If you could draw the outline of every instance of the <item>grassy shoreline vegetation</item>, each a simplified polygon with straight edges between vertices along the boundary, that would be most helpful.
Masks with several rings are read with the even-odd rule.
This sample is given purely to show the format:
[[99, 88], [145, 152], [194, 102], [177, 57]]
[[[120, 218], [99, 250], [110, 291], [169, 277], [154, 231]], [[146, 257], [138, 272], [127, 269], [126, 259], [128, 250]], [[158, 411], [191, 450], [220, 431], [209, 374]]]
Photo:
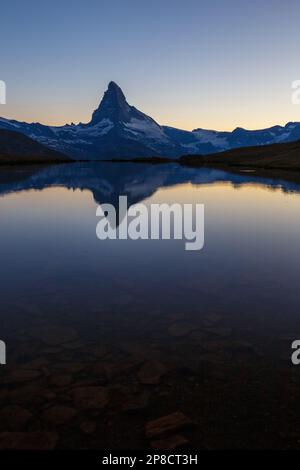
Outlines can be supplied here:
[[37, 164], [66, 163], [74, 161], [62, 153], [52, 150], [32, 139], [18, 132], [7, 130], [0, 130], [0, 165], [10, 165]]
[[264, 146], [246, 147], [233, 149], [223, 152], [207, 155], [187, 155], [180, 158], [180, 164], [196, 167], [206, 166], [213, 167], [239, 167], [252, 169], [275, 170], [300, 171], [300, 141], [288, 143], [268, 145]]

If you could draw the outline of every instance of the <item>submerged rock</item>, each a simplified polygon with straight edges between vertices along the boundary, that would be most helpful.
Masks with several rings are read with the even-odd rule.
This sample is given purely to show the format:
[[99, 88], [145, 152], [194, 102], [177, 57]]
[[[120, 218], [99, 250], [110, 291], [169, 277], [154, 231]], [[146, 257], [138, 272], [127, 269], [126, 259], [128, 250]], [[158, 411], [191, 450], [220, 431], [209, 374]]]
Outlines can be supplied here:
[[64, 349], [69, 350], [76, 350], [84, 348], [84, 344], [81, 340], [77, 340], [77, 341], [63, 343], [62, 346]]
[[244, 340], [235, 340], [237, 341], [230, 342], [230, 350], [234, 351], [235, 352], [253, 352], [255, 351], [255, 347], [249, 342]]
[[213, 352], [209, 352], [202, 354], [199, 355], [199, 364], [204, 363], [223, 364], [224, 362], [224, 358], [221, 352], [219, 351], [215, 353]]
[[77, 331], [70, 327], [50, 326], [45, 326], [41, 327], [36, 327], [32, 328], [29, 332], [30, 336], [37, 340], [41, 341], [50, 346], [57, 346], [66, 343], [71, 342], [77, 339], [78, 335]]
[[159, 384], [162, 376], [166, 373], [166, 369], [164, 365], [158, 361], [154, 360], [153, 360], [146, 362], [141, 368], [138, 373], [138, 377], [141, 383], [146, 384], [152, 385]]
[[175, 450], [175, 449], [183, 447], [189, 443], [188, 439], [184, 436], [180, 435], [176, 434], [178, 435], [171, 436], [167, 438], [153, 441], [151, 443], [151, 447], [156, 450], [169, 451]]
[[74, 390], [73, 393], [74, 402], [76, 407], [82, 410], [100, 410], [104, 409], [107, 405], [109, 401], [109, 394], [107, 388], [100, 386], [89, 386], [85, 387], [81, 387]]
[[2, 377], [0, 382], [3, 384], [20, 383], [29, 381], [34, 380], [40, 377], [41, 373], [40, 371], [36, 370], [25, 369], [19, 368], [21, 369], [16, 369], [7, 375], [3, 377]]
[[196, 327], [190, 323], [184, 322], [177, 322], [179, 323], [174, 323], [174, 324], [170, 326], [168, 330], [170, 335], [174, 337], [181, 337], [186, 336], [196, 329], [198, 328]]
[[63, 387], [67, 386], [71, 384], [73, 379], [71, 375], [65, 374], [57, 374], [59, 375], [55, 375], [50, 378], [50, 383], [52, 386], [59, 387]]
[[204, 324], [207, 325], [213, 325], [219, 323], [222, 319], [223, 318], [222, 315], [214, 313], [212, 313], [207, 315], [206, 315], [204, 319]]
[[2, 432], [0, 435], [0, 449], [5, 450], [49, 450], [54, 449], [58, 440], [57, 434], [50, 432]]
[[202, 342], [201, 346], [205, 351], [210, 352], [219, 351], [228, 348], [230, 344], [228, 341], [224, 340], [210, 340]]
[[232, 329], [228, 327], [214, 326], [216, 327], [211, 327], [205, 328], [205, 332], [206, 330], [207, 332], [220, 337], [227, 337], [231, 336], [232, 332]]
[[118, 368], [116, 364], [107, 362], [103, 362], [99, 363], [96, 363], [92, 368], [92, 375], [94, 375], [99, 380], [103, 381], [103, 383], [110, 381], [120, 373], [120, 369]]
[[38, 357], [40, 358], [33, 359], [33, 360], [26, 363], [21, 366], [23, 369], [38, 370], [43, 369], [43, 368], [48, 366], [49, 365], [49, 361], [47, 358], [43, 357]]
[[86, 363], [76, 362], [64, 362], [66, 363], [61, 363], [57, 365], [57, 369], [64, 372], [62, 373], [65, 373], [70, 374], [75, 373], [75, 374], [80, 372], [86, 369], [87, 368], [87, 364]]
[[186, 415], [181, 412], [175, 412], [171, 414], [149, 422], [146, 425], [146, 437], [151, 439], [154, 437], [159, 436], [163, 434], [171, 432], [176, 431], [181, 428], [191, 425], [192, 421]]
[[102, 344], [98, 344], [91, 346], [88, 349], [87, 347], [87, 352], [93, 355], [98, 358], [102, 358], [104, 356], [108, 353], [108, 349], [107, 349], [106, 345]]
[[93, 434], [96, 430], [97, 426], [95, 422], [89, 421], [83, 421], [85, 422], [81, 423], [80, 428], [83, 433], [88, 435]]
[[10, 405], [3, 408], [0, 412], [0, 425], [1, 429], [8, 431], [20, 431], [27, 423], [32, 416], [30, 412], [20, 406], [16, 405]]
[[205, 340], [207, 340], [207, 334], [205, 334], [205, 332], [198, 330], [197, 331], [193, 331], [190, 336], [190, 339], [193, 341], [197, 342], [201, 342]]
[[124, 401], [122, 407], [123, 411], [128, 413], [133, 412], [138, 412], [143, 410], [147, 408], [149, 404], [150, 394], [146, 392], [144, 392], [140, 394], [130, 396], [126, 399]]
[[47, 401], [51, 401], [55, 399], [56, 395], [52, 391], [37, 385], [33, 384], [27, 384], [23, 386], [11, 391], [9, 395], [10, 401], [15, 404], [22, 404], [31, 405], [33, 402], [35, 405], [42, 404]]
[[54, 406], [45, 410], [42, 416], [45, 421], [54, 426], [57, 426], [62, 425], [66, 423], [72, 419], [76, 414], [77, 412], [74, 408], [63, 406]]

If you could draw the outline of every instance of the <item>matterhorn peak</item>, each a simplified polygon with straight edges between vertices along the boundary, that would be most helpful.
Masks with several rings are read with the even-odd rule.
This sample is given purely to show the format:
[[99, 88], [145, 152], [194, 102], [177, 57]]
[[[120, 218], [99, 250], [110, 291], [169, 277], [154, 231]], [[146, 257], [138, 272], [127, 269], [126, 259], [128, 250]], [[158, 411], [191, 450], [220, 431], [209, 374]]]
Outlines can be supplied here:
[[114, 81], [110, 81], [108, 85], [108, 90], [118, 90], [122, 92], [122, 91], [118, 84]]
[[126, 99], [124, 94], [121, 88], [113, 81], [111, 81], [108, 86], [107, 90], [104, 96], [114, 97], [119, 100], [121, 101], [125, 101], [126, 103]]
[[93, 114], [91, 123], [95, 124], [105, 119], [110, 119], [114, 123], [122, 122], [126, 122], [130, 120], [130, 113], [132, 108], [127, 102], [124, 94], [121, 88], [113, 81], [111, 81], [108, 86], [106, 91], [97, 110]]

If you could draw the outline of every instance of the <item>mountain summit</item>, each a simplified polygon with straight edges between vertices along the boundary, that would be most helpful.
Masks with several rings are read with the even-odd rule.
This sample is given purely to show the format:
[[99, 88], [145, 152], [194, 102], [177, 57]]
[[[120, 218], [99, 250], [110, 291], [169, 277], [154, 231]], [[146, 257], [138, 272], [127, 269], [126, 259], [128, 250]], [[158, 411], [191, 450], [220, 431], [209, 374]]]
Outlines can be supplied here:
[[[102, 139], [101, 144], [105, 149], [106, 155], [116, 157], [121, 157], [158, 156], [165, 155], [174, 156], [177, 145], [173, 143], [162, 127], [150, 117], [140, 111], [128, 103], [122, 89], [115, 82], [111, 81], [101, 101], [99, 106], [94, 112], [91, 120], [85, 127], [91, 129], [95, 128], [100, 129]], [[99, 152], [101, 150], [99, 145]]]
[[131, 159], [131, 158], [161, 156], [166, 157], [178, 157], [189, 154], [209, 154], [240, 147], [255, 146], [296, 141], [300, 139], [300, 123], [289, 122], [286, 126], [275, 126], [271, 128], [254, 131], [238, 128], [231, 132], [223, 132], [201, 129], [196, 129], [192, 132], [160, 125], [153, 119], [128, 103], [122, 90], [115, 82], [111, 81], [100, 103], [99, 107], [95, 110], [89, 123], [74, 124], [56, 127], [43, 125], [38, 123], [27, 123], [0, 118], [0, 129], [15, 131], [25, 135], [51, 149], [65, 154], [73, 158], [83, 160], [101, 160], [115, 158]]
[[108, 86], [108, 88], [104, 95], [98, 108], [94, 112], [90, 124], [96, 124], [103, 119], [108, 118], [115, 122], [122, 122], [120, 121], [129, 122], [130, 120], [130, 114], [131, 108], [127, 102], [124, 94], [121, 89], [115, 82], [111, 81]]

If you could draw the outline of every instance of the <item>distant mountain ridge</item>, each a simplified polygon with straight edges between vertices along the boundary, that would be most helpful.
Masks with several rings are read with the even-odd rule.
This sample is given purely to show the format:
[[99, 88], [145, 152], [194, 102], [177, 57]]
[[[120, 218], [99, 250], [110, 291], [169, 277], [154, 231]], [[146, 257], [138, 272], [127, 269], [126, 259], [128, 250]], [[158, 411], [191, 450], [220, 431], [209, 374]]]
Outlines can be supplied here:
[[300, 140], [300, 122], [291, 122], [284, 126], [274, 126], [270, 128], [259, 130], [249, 130], [238, 128], [231, 132], [200, 129], [187, 131], [167, 126], [162, 126], [153, 119], [140, 111], [133, 106], [129, 105], [120, 87], [114, 82], [110, 82], [99, 106], [94, 112], [90, 122], [86, 124], [81, 123], [62, 126], [48, 126], [37, 123], [28, 123], [0, 118], [0, 129], [15, 131], [21, 133], [47, 147], [77, 160], [100, 160], [116, 158], [163, 157], [178, 158], [182, 155], [191, 154], [210, 154], [241, 147], [257, 146], [289, 142]]

